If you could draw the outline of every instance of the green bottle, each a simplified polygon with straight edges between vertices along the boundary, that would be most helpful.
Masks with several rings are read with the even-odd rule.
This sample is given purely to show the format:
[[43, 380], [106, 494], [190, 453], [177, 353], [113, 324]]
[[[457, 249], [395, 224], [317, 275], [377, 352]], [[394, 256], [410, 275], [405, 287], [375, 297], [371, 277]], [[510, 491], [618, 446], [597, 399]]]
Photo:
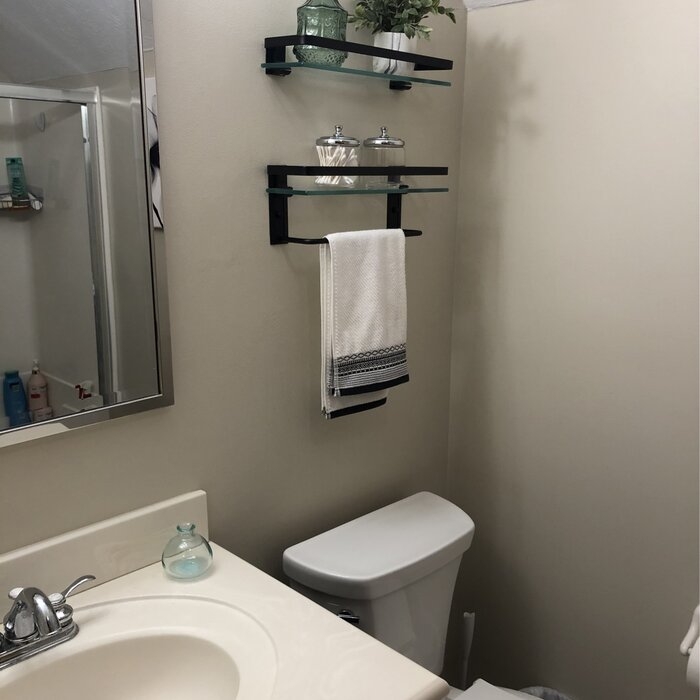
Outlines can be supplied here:
[[[345, 41], [348, 14], [336, 0], [309, 0], [297, 9], [297, 34], [315, 36]], [[300, 63], [306, 63], [336, 66], [341, 66], [347, 57], [347, 52], [308, 45], [296, 45], [293, 50], [295, 55]]]
[[10, 191], [12, 202], [14, 207], [28, 207], [30, 203], [22, 159], [21, 157], [6, 157], [6, 166]]

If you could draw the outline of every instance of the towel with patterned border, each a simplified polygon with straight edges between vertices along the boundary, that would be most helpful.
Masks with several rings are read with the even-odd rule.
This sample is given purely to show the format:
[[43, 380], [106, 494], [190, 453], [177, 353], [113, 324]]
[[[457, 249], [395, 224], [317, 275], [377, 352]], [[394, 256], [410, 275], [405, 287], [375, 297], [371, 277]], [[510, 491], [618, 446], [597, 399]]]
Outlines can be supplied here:
[[406, 350], [406, 323], [405, 236], [399, 228], [328, 234], [329, 245], [320, 248], [322, 325], [322, 409], [328, 419], [373, 408], [386, 403], [387, 389], [408, 381]]

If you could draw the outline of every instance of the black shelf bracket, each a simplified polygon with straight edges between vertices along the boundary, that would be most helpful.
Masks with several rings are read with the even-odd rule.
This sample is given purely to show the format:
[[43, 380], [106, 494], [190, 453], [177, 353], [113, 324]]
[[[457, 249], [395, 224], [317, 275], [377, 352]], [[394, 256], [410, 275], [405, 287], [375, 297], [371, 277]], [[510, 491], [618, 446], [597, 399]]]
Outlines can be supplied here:
[[[452, 70], [454, 61], [435, 57], [381, 48], [353, 42], [343, 41], [310, 35], [288, 35], [284, 36], [270, 37], [265, 38], [264, 43], [266, 54], [266, 63], [284, 63], [286, 59], [286, 47], [300, 45], [308, 45], [337, 50], [357, 54], [392, 59], [414, 64], [414, 71], [421, 71]], [[290, 68], [279, 67], [265, 68], [266, 75], [285, 76], [292, 72]], [[411, 90], [411, 82], [404, 81], [390, 81], [390, 90]]]
[[[326, 238], [297, 238], [289, 236], [288, 200], [294, 195], [294, 190], [288, 184], [288, 176], [353, 175], [448, 175], [448, 167], [363, 167], [303, 166], [268, 165], [268, 189], [277, 191], [268, 191], [269, 215], [269, 229], [270, 245], [277, 245], [291, 243], [310, 245], [327, 243]], [[407, 237], [422, 235], [422, 231], [402, 228], [402, 197], [406, 196], [398, 191], [387, 194], [386, 228], [401, 228]], [[288, 190], [280, 193], [279, 190]]]
[[[272, 245], [281, 244], [289, 242], [288, 229], [288, 199], [293, 195], [289, 194], [273, 194], [268, 194], [269, 210], [270, 244]], [[271, 188], [287, 188], [287, 174], [274, 174], [270, 172], [268, 166], [268, 186]]]

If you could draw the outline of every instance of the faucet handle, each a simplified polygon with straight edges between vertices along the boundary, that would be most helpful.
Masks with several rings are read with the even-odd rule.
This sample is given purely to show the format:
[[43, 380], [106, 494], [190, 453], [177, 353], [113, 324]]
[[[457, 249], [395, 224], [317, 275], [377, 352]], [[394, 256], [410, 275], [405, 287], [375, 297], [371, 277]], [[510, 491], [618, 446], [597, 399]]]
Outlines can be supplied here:
[[15, 587], [8, 592], [8, 597], [10, 600], [14, 600], [19, 596], [23, 589], [23, 587]]
[[61, 592], [54, 593], [48, 596], [49, 601], [56, 614], [57, 620], [62, 628], [68, 627], [72, 621], [73, 609], [70, 605], [66, 603], [66, 597], [72, 593], [75, 589], [84, 584], [97, 578], [92, 575], [85, 575], [80, 577], [73, 582], [65, 589]]
[[[55, 610], [66, 602], [66, 598], [78, 587], [97, 578], [93, 575], [84, 575], [74, 581], [65, 589], [61, 592], [53, 593], [48, 598]], [[15, 589], [9, 593], [13, 593]]]

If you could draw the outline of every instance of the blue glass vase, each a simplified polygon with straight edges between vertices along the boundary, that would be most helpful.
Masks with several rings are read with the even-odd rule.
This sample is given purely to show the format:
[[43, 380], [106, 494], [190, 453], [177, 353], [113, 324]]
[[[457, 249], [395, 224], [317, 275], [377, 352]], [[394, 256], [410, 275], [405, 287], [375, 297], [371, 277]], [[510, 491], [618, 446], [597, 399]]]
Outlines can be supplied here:
[[183, 579], [194, 578], [201, 575], [209, 569], [213, 560], [212, 550], [207, 540], [195, 531], [195, 525], [191, 523], [177, 524], [177, 534], [167, 544], [162, 555], [162, 566], [169, 575], [175, 578]]
[[[315, 36], [345, 41], [348, 14], [336, 0], [309, 0], [297, 9], [297, 34]], [[298, 62], [337, 66], [341, 66], [347, 57], [347, 52], [308, 45], [296, 45], [293, 50]]]
[[5, 412], [9, 420], [9, 427], [18, 427], [30, 423], [27, 400], [23, 382], [17, 370], [6, 371], [3, 383], [3, 396]]

